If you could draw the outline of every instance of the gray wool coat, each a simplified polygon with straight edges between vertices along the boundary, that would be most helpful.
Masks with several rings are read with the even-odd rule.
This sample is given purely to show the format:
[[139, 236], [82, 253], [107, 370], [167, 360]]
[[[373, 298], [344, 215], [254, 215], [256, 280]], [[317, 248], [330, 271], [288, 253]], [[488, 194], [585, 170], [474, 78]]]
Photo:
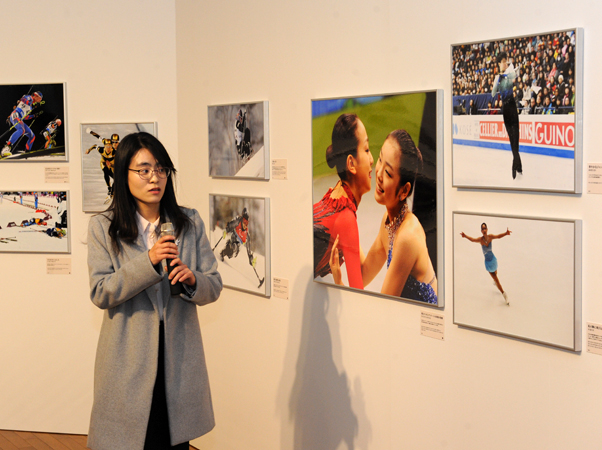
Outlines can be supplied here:
[[180, 258], [194, 273], [197, 285], [195, 293], [170, 297], [169, 280], [152, 265], [143, 238], [139, 236], [134, 244], [123, 243], [119, 254], [114, 251], [108, 231], [110, 220], [105, 214], [94, 215], [90, 221], [88, 233], [88, 261], [92, 303], [105, 310], [98, 345], [95, 364], [94, 395], [88, 441], [88, 446], [94, 450], [143, 450], [157, 368], [160, 321], [157, 306], [156, 286], [159, 282], [164, 303], [165, 353], [165, 384], [172, 446], [190, 440], [209, 432], [215, 425], [201, 335], [196, 308], [216, 300], [222, 288], [222, 281], [217, 269], [217, 263], [210, 246], [203, 221], [196, 210], [181, 208], [191, 219], [192, 225], [179, 239]]

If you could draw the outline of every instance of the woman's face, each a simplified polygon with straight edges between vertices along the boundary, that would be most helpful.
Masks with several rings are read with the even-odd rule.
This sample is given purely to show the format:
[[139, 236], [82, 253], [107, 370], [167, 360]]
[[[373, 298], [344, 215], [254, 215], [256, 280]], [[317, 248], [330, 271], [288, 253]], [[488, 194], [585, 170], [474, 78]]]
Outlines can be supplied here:
[[[148, 149], [144, 148], [138, 151], [132, 158], [129, 165], [128, 178], [128, 184], [131, 194], [135, 199], [139, 210], [142, 205], [147, 206], [158, 206], [164, 194], [167, 178], [159, 178], [155, 170], [161, 167]], [[148, 180], [143, 180], [138, 173], [131, 170], [147, 170], [151, 171]]]
[[365, 127], [362, 122], [358, 119], [355, 135], [358, 141], [357, 153], [354, 158], [355, 162], [354, 166], [356, 170], [354, 177], [354, 182], [359, 188], [361, 195], [371, 190], [371, 174], [374, 161], [369, 148], [368, 136]]
[[486, 236], [487, 234], [487, 227], [484, 223], [482, 226], [481, 224], [481, 231], [483, 236]]
[[376, 178], [375, 199], [379, 204], [392, 208], [402, 201], [400, 197], [402, 191], [399, 189], [400, 181], [400, 176], [399, 172], [401, 161], [401, 152], [397, 143], [392, 138], [388, 138], [383, 145], [375, 169]]

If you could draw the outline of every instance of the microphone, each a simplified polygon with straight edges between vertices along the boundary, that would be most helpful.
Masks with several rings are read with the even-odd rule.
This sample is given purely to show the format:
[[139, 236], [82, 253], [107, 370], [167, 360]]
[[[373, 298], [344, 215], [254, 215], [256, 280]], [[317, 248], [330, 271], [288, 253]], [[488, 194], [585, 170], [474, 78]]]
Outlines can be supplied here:
[[[162, 224], [161, 225], [161, 230], [160, 237], [170, 236], [172, 241], [175, 242], [174, 231], [173, 223], [167, 222]], [[173, 285], [170, 280], [170, 293], [172, 296], [182, 294], [182, 287], [180, 281]], [[170, 274], [173, 268], [171, 264], [172, 259], [167, 259], [166, 257], [165, 261], [167, 269], [168, 274]]]

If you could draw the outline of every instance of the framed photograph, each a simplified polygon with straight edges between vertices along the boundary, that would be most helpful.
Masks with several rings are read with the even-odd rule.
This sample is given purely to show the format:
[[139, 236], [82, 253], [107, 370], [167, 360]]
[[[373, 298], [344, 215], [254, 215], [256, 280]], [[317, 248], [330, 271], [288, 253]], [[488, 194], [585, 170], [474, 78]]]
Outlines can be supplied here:
[[217, 259], [224, 286], [268, 297], [271, 295], [270, 268], [270, 232], [269, 199], [265, 198], [230, 196], [210, 194], [210, 228], [209, 239], [214, 253]]
[[145, 131], [156, 136], [156, 122], [146, 123], [126, 123], [80, 124], [81, 136], [82, 180], [82, 200], [84, 212], [100, 212], [106, 210], [112, 200], [113, 176], [113, 163], [116, 149], [120, 139], [132, 133]]
[[270, 176], [269, 165], [268, 101], [263, 101], [252, 103], [208, 106], [209, 164], [209, 175], [213, 177], [238, 178], [269, 180]]
[[453, 106], [452, 124], [453, 130], [452, 169], [454, 187], [570, 193], [582, 193], [583, 32], [580, 28], [517, 37], [451, 45]]
[[312, 100], [313, 217], [314, 280], [320, 283], [442, 307], [444, 291], [437, 286], [443, 286], [443, 233], [442, 90], [434, 90], [371, 96]]
[[67, 191], [2, 191], [0, 195], [0, 252], [62, 253], [70, 253], [70, 238], [68, 226], [69, 206]]
[[0, 121], [0, 162], [20, 161], [47, 162], [62, 162], [67, 161], [66, 130], [66, 114], [65, 83], [55, 83], [53, 84], [30, 84], [0, 85], [0, 116], [7, 119]]
[[454, 324], [574, 351], [581, 351], [581, 221], [453, 212]]

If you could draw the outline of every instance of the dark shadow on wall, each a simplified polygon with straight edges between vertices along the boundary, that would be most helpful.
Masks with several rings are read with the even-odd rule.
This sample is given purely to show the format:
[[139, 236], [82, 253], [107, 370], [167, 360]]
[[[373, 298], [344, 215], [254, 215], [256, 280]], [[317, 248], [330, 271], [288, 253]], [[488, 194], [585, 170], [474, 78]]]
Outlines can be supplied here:
[[[343, 441], [349, 450], [354, 449], [354, 441], [358, 433], [358, 418], [352, 407], [352, 393], [346, 372], [338, 368], [342, 366], [341, 343], [338, 318], [341, 301], [341, 291], [312, 282], [310, 269], [301, 273], [310, 274], [304, 283], [303, 277], [299, 277], [294, 284], [301, 288], [291, 293], [291, 318], [289, 330], [289, 341], [287, 349], [287, 362], [280, 391], [279, 402], [283, 409], [288, 396], [288, 421], [293, 424], [292, 436], [288, 436], [282, 448], [290, 448], [290, 441], [292, 437], [294, 450], [336, 450]], [[358, 403], [364, 407], [364, 402], [362, 398]], [[360, 417], [364, 416], [366, 412], [360, 411]]]

